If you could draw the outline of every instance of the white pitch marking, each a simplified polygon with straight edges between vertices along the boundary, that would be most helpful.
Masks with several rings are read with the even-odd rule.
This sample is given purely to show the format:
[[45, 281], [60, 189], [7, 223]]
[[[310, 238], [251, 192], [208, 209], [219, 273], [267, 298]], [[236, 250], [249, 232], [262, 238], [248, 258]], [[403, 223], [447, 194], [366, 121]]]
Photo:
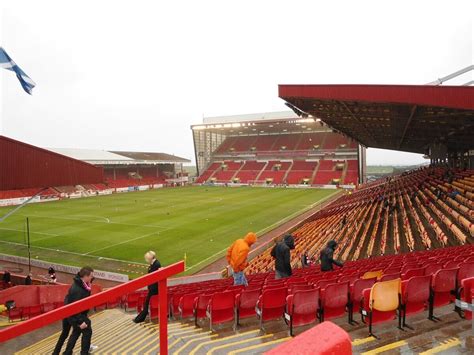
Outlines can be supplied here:
[[126, 244], [130, 242], [145, 238], [153, 235], [154, 234], [159, 234], [166, 230], [161, 230], [158, 232], [154, 232], [150, 233], [134, 238], [130, 239], [117, 243], [101, 248], [82, 254], [83, 256], [89, 255], [92, 253], [96, 253], [96, 252], [111, 248], [112, 248], [119, 245]]
[[[33, 234], [38, 234], [50, 236], [55, 237], [59, 236], [61, 235], [49, 233], [43, 232], [30, 232]], [[14, 231], [21, 232], [27, 232], [24, 230], [9, 228], [0, 228], [0, 230]]]
[[[37, 249], [45, 250], [49, 251], [58, 252], [80, 256], [82, 257], [87, 256], [87, 257], [100, 258], [104, 260], [108, 260], [123, 263], [132, 263], [141, 265], [145, 265], [133, 261], [116, 259], [107, 257], [104, 257], [96, 255], [87, 255], [75, 252], [68, 251], [50, 248], [37, 246], [32, 246], [32, 248]], [[25, 247], [27, 245], [20, 243], [12, 242], [0, 240], [0, 243], [4, 243], [5, 244], [21, 246]]]
[[[112, 224], [123, 225], [139, 227], [148, 227], [152, 228], [169, 229], [169, 227], [166, 227], [158, 225], [135, 224], [129, 223], [113, 222], [109, 222], [85, 219], [69, 217], [67, 217], [51, 216], [39, 214], [35, 214], [35, 216], [40, 217], [52, 219], [72, 220], [79, 221], [95, 223], [108, 223]], [[21, 215], [25, 217], [27, 216], [25, 215]]]

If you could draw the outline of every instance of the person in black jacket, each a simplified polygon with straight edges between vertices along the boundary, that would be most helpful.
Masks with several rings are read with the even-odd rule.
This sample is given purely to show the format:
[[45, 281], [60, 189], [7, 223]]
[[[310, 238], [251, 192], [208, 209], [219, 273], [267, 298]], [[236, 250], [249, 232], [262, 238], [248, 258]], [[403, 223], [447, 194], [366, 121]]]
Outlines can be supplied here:
[[271, 256], [275, 258], [275, 278], [277, 279], [289, 277], [292, 275], [291, 260], [290, 254], [290, 250], [295, 248], [293, 235], [289, 234], [284, 237], [283, 241], [277, 243], [271, 252]]
[[[63, 330], [54, 351], [59, 353], [62, 345], [69, 334], [69, 329], [72, 328], [72, 333], [68, 340], [64, 354], [68, 355], [72, 355], [77, 340], [82, 334], [81, 347], [81, 355], [89, 353], [91, 346], [92, 331], [90, 319], [88, 317], [88, 309], [82, 312], [71, 316], [64, 320], [63, 321]], [[87, 266], [81, 268], [77, 275], [73, 278], [73, 282], [65, 298], [65, 304], [76, 302], [90, 296], [92, 287], [91, 284], [93, 277], [93, 269]], [[66, 321], [69, 325], [69, 327], [65, 323]]]
[[[144, 303], [143, 309], [136, 317], [133, 321], [136, 323], [144, 322], [148, 314], [148, 310], [151, 297], [158, 294], [158, 283], [148, 285], [148, 293]], [[155, 272], [161, 268], [161, 264], [156, 258], [156, 254], [152, 251], [148, 251], [145, 255], [145, 261], [150, 265], [148, 269], [148, 273]]]
[[11, 275], [9, 271], [7, 270], [5, 270], [3, 274], [2, 279], [3, 283], [5, 283], [7, 285], [11, 283]]
[[[62, 347], [69, 335], [72, 327], [71, 323], [69, 322], [69, 318], [66, 318], [62, 320], [62, 331], [55, 347], [53, 351], [52, 355], [59, 355]], [[80, 278], [79, 274], [84, 274], [88, 269], [92, 270], [91, 268], [87, 267], [85, 267], [78, 273], [74, 279], [79, 276]], [[65, 304], [71, 303], [69, 301], [69, 296], [70, 292], [65, 296], [64, 303]], [[89, 352], [93, 352], [92, 351], [97, 349], [98, 347], [95, 345], [93, 345], [91, 343], [90, 347]], [[94, 279], [92, 275], [90, 283]]]
[[26, 277], [24, 283], [26, 285], [32, 285], [32, 275], [30, 272]]
[[333, 240], [330, 240], [327, 244], [327, 246], [320, 254], [321, 271], [329, 271], [333, 270], [333, 264], [338, 265], [336, 266], [342, 267], [343, 263], [333, 259], [333, 255], [335, 250], [337, 247], [337, 242]]

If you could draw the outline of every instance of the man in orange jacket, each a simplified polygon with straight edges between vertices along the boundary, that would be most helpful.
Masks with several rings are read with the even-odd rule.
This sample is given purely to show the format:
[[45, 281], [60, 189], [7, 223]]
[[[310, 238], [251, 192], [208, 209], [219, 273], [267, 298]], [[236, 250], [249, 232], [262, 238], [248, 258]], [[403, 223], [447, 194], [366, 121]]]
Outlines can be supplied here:
[[248, 264], [247, 259], [250, 249], [251, 245], [255, 243], [257, 238], [255, 233], [249, 232], [244, 239], [238, 239], [232, 244], [228, 250], [227, 255], [227, 260], [233, 271], [234, 285], [243, 285], [247, 286], [247, 281], [245, 277], [244, 270]]

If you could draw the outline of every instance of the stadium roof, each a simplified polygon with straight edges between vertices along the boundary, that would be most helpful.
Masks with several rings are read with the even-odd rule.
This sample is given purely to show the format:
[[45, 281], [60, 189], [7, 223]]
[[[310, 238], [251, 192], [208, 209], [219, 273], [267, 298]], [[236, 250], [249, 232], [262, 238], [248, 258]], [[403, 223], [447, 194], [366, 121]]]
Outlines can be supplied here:
[[246, 135], [269, 134], [273, 133], [280, 134], [285, 133], [308, 132], [327, 131], [328, 127], [322, 123], [319, 119], [313, 118], [302, 118], [292, 111], [280, 111], [274, 112], [238, 115], [204, 118], [202, 124], [194, 125], [190, 126], [194, 130], [204, 130], [207, 132], [218, 133], [228, 135]]
[[457, 151], [474, 149], [474, 87], [462, 86], [389, 85], [279, 85], [279, 96], [301, 117], [317, 117], [333, 128], [353, 138], [368, 147], [398, 150], [425, 154], [429, 145], [435, 143], [445, 144], [450, 150]]
[[89, 149], [59, 148], [48, 148], [48, 150], [76, 159], [81, 160], [96, 165], [130, 164], [147, 164], [186, 163], [190, 162], [190, 160], [175, 156], [163, 153], [137, 152], [129, 152], [109, 151]]
[[298, 119], [299, 117], [292, 111], [278, 111], [276, 112], [270, 112], [249, 114], [245, 114], [225, 116], [205, 117], [203, 119], [203, 124], [235, 123], [271, 120], [271, 121], [281, 119]]
[[186, 163], [190, 162], [190, 160], [172, 155], [164, 153], [146, 152], [141, 152], [119, 151], [110, 152], [118, 155], [127, 157], [133, 160], [158, 162], [165, 163]]

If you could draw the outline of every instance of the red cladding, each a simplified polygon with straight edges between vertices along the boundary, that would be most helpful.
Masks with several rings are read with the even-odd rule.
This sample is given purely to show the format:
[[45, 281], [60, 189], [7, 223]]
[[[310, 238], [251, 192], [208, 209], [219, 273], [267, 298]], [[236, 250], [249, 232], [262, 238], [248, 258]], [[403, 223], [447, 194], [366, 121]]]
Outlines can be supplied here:
[[2, 136], [0, 136], [0, 190], [7, 190], [31, 188], [37, 188], [57, 186], [68, 186], [82, 184], [91, 184], [103, 182], [103, 169], [90, 164], [74, 159], [37, 147]]

